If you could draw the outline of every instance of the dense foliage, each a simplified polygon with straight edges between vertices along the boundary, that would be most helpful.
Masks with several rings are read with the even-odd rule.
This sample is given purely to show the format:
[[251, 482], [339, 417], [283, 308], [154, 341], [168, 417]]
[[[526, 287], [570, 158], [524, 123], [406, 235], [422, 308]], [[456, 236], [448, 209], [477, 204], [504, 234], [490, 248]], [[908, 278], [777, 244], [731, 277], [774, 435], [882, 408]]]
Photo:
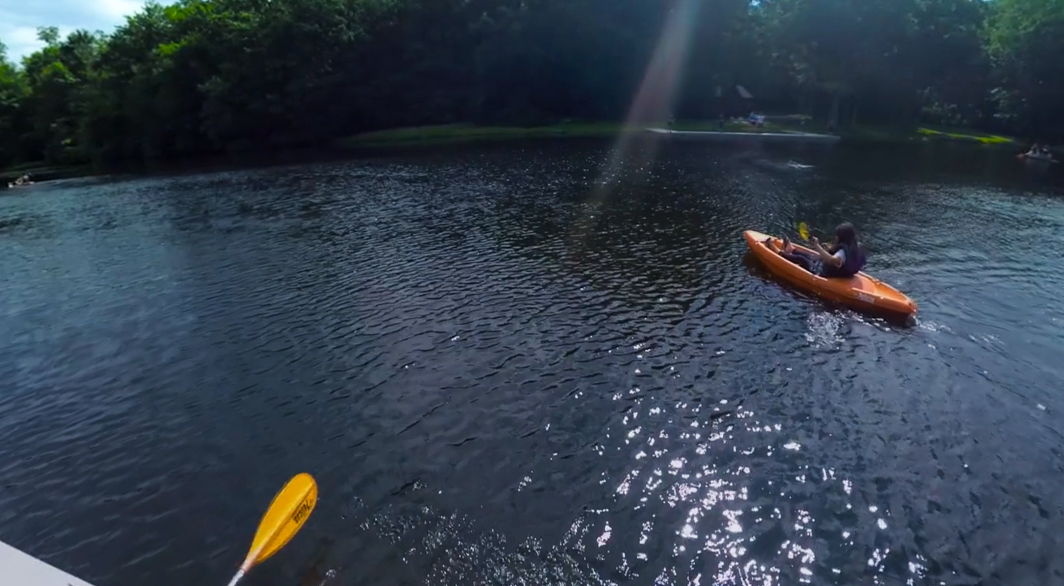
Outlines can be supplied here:
[[764, 109], [810, 114], [829, 125], [930, 123], [961, 124], [1052, 139], [1064, 132], [1064, 0], [536, 0], [182, 0], [172, 6], [148, 5], [110, 34], [77, 31], [62, 39], [54, 28], [39, 31], [45, 47], [14, 65], [0, 55], [0, 164], [21, 160], [110, 163], [156, 159], [233, 150], [319, 144], [334, 138], [382, 128], [461, 122], [528, 125], [566, 120], [622, 120], [664, 35], [680, 34], [667, 25], [671, 11], [685, 10], [687, 54], [672, 103], [678, 118], [715, 118], [727, 93], [739, 83], [750, 90]]

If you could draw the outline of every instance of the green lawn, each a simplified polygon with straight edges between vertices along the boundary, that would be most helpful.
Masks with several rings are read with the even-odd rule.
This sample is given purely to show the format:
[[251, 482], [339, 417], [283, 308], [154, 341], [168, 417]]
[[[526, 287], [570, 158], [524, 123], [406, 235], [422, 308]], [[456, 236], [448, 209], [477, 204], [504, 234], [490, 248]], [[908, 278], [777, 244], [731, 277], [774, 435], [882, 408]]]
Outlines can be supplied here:
[[940, 140], [946, 139], [955, 140], [976, 142], [989, 145], [1013, 145], [1019, 143], [1015, 139], [966, 129], [936, 129], [925, 127], [919, 127], [916, 132], [921, 137], [925, 137], [929, 139]]
[[778, 122], [766, 121], [762, 127], [755, 127], [744, 121], [731, 119], [725, 122], [723, 129], [721, 129], [718, 121], [677, 121], [670, 128], [674, 130], [689, 131], [712, 131], [756, 133], [803, 132], [816, 132], [801, 127], [797, 124], [782, 124]]
[[[567, 122], [548, 126], [516, 127], [477, 126], [470, 124], [457, 124], [391, 129], [361, 134], [338, 140], [335, 144], [340, 147], [349, 148], [402, 145], [425, 145], [494, 140], [564, 137], [615, 137], [625, 130], [624, 124], [615, 122], [595, 122], [591, 123]], [[767, 122], [761, 129], [742, 122], [730, 121], [725, 124], [724, 132], [778, 132], [798, 129]], [[695, 131], [720, 131], [717, 121], [677, 121], [669, 127], [674, 130]], [[642, 127], [635, 127], [631, 130], [641, 131]]]
[[361, 134], [335, 141], [338, 146], [351, 148], [355, 147], [432, 144], [494, 140], [554, 137], [611, 137], [620, 134], [624, 125], [617, 123], [601, 122], [599, 123], [564, 123], [555, 125], [528, 127], [512, 127], [478, 126], [470, 124], [456, 124], [392, 129]]
[[923, 126], [915, 128], [903, 128], [888, 126], [866, 125], [861, 125], [843, 129], [838, 133], [846, 139], [864, 142], [883, 142], [906, 143], [936, 141], [977, 143], [985, 145], [998, 146], [1015, 146], [1019, 144], [1015, 139], [1011, 138], [963, 128], [948, 128]]

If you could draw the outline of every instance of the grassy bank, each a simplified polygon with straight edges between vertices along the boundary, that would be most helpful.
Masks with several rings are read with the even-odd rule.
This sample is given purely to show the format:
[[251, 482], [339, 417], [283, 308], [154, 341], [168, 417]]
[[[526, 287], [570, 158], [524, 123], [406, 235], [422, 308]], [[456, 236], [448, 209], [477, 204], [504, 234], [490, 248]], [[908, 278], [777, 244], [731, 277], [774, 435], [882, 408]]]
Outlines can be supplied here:
[[336, 145], [345, 148], [389, 146], [443, 144], [467, 142], [560, 137], [614, 137], [623, 131], [623, 124], [604, 122], [602, 123], [566, 123], [553, 125], [528, 127], [492, 126], [478, 126], [470, 124], [457, 124], [391, 129], [361, 134], [336, 141]]
[[1017, 145], [1020, 143], [1013, 138], [965, 129], [939, 129], [927, 127], [919, 127], [916, 132], [922, 139], [931, 140], [951, 140], [969, 142], [975, 142], [986, 145]]
[[673, 130], [684, 131], [729, 132], [739, 132], [755, 134], [762, 133], [772, 133], [806, 131], [797, 126], [773, 121], [766, 121], [761, 127], [756, 127], [744, 121], [734, 120], [727, 120], [722, 127], [718, 121], [678, 121], [672, 124], [669, 128]]
[[1019, 142], [1012, 138], [968, 129], [956, 128], [929, 127], [905, 128], [874, 126], [858, 126], [844, 129], [838, 133], [846, 140], [855, 142], [876, 143], [910, 143], [933, 142], [956, 142], [994, 146], [1005, 146], [1014, 147], [1021, 146]]
[[[361, 134], [335, 141], [337, 146], [347, 148], [442, 144], [520, 139], [549, 138], [574, 138], [615, 137], [626, 129], [622, 123], [612, 122], [577, 123], [571, 122], [552, 125], [527, 127], [507, 126], [478, 126], [470, 124], [457, 124], [391, 129]], [[727, 121], [722, 130], [729, 132], [747, 132], [751, 133], [788, 131], [798, 129], [770, 122], [758, 129], [744, 122]], [[674, 130], [697, 131], [722, 131], [717, 121], [677, 121], [668, 127]], [[634, 130], [643, 130], [637, 126]]]
[[[557, 124], [540, 126], [479, 126], [471, 124], [454, 124], [390, 129], [361, 134], [336, 140], [334, 146], [350, 149], [387, 147], [444, 145], [449, 144], [545, 138], [615, 138], [625, 131], [625, 124], [616, 122], [565, 122]], [[846, 141], [870, 143], [913, 143], [937, 141], [947, 141], [1017, 148], [1025, 146], [1012, 138], [965, 129], [932, 127], [905, 128], [873, 126], [860, 126], [844, 129], [838, 133]], [[740, 132], [755, 134], [767, 132], [796, 132], [827, 133], [823, 123], [813, 122], [798, 116], [783, 117], [775, 115], [761, 127], [754, 127], [742, 120], [728, 120], [722, 129], [718, 121], [681, 120], [673, 122], [668, 128], [683, 131], [713, 131]], [[0, 188], [27, 172], [36, 181], [91, 175], [93, 171], [89, 166], [57, 166], [38, 161], [0, 169]], [[632, 130], [643, 131], [638, 126]]]

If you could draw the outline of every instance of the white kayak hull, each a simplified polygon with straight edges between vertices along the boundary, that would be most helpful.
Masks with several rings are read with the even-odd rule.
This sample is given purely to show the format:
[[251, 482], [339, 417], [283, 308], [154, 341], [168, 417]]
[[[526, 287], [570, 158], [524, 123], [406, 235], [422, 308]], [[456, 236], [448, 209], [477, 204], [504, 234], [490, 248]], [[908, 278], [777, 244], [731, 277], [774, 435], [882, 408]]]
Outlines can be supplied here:
[[93, 586], [88, 583], [62, 571], [7, 544], [0, 542], [0, 565], [2, 576], [0, 580], [3, 584], [22, 586]]

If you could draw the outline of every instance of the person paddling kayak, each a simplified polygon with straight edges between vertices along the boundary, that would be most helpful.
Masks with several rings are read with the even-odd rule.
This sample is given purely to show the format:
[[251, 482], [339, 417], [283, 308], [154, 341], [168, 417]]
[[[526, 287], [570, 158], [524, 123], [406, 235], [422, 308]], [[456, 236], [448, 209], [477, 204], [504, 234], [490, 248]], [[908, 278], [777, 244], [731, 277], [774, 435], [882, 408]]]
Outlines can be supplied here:
[[766, 246], [778, 253], [782, 257], [815, 275], [830, 278], [849, 278], [855, 276], [866, 264], [866, 255], [859, 242], [855, 227], [849, 222], [837, 225], [834, 241], [828, 249], [823, 248], [816, 237], [811, 237], [810, 242], [815, 254], [795, 249], [788, 239], [784, 236], [782, 249], [776, 251], [770, 239], [765, 241]]

